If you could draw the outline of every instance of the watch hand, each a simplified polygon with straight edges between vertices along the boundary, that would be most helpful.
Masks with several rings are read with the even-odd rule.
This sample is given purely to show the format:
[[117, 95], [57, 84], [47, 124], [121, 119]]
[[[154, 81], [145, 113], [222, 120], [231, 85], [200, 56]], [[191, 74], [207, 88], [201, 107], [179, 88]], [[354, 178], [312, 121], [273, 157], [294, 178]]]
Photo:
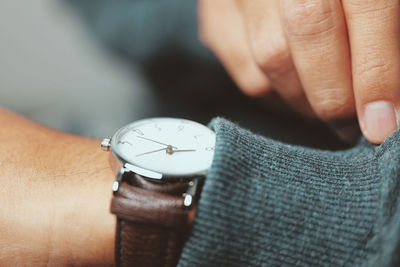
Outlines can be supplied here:
[[197, 150], [193, 149], [179, 150], [177, 150], [172, 149], [172, 147], [170, 146], [168, 148], [167, 146], [166, 153], [171, 155], [175, 152], [193, 152]]
[[[168, 146], [170, 146], [170, 145], [159, 142], [158, 141], [143, 137], [139, 136], [136, 137], [147, 140], [153, 142], [163, 145]], [[170, 147], [177, 149], [177, 147], [172, 146]]]
[[168, 145], [168, 147], [156, 150], [143, 153], [139, 154], [136, 155], [136, 157], [148, 154], [157, 152], [161, 151], [166, 150], [170, 147]]
[[175, 152], [192, 152], [197, 151], [193, 149], [181, 150], [174, 150], [173, 151], [172, 146], [168, 146], [165, 148], [160, 149], [147, 152], [139, 154], [136, 155], [136, 157], [152, 153], [159, 152], [165, 150], [166, 150], [167, 155], [168, 154], [173, 154]]

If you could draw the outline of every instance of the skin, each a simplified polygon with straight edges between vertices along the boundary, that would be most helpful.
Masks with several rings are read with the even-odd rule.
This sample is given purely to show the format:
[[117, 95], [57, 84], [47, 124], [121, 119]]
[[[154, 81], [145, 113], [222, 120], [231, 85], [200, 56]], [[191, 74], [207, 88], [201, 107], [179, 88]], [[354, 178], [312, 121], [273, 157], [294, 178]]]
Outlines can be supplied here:
[[52, 130], [34, 123], [4, 110], [0, 109], [0, 184], [0, 201], [1, 205], [0, 214], [0, 266], [112, 266], [114, 254], [115, 217], [109, 212], [111, 196], [111, 185], [114, 179], [108, 163], [108, 154], [101, 151], [98, 140], [81, 137]]
[[355, 139], [360, 129], [368, 141], [379, 145], [399, 127], [400, 101], [400, 80], [398, 76], [400, 69], [400, 0], [332, 0], [328, 1], [314, 0], [198, 0], [198, 9], [200, 38], [217, 56], [240, 89], [247, 94], [254, 97], [268, 97], [276, 94], [293, 109], [307, 118], [315, 118], [328, 124], [344, 140], [350, 142]]

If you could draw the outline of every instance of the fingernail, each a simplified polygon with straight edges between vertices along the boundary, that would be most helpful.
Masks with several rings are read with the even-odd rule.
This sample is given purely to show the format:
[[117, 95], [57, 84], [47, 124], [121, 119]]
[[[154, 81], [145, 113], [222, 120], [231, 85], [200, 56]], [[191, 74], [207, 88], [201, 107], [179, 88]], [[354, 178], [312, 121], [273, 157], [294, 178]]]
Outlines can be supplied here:
[[399, 127], [397, 119], [397, 115], [394, 106], [391, 102], [385, 101], [377, 101], [365, 105], [363, 119], [361, 123], [361, 127], [363, 131], [364, 135], [370, 143], [378, 144], [382, 143], [385, 139]]

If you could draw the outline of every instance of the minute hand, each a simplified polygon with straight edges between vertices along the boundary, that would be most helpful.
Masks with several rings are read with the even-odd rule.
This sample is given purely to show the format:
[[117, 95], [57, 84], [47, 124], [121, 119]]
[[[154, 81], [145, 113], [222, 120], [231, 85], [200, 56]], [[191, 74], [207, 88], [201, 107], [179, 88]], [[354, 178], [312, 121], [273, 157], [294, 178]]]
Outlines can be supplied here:
[[175, 150], [171, 148], [173, 147], [168, 147], [166, 151], [168, 155], [169, 154], [172, 155], [173, 153], [178, 152], [192, 152], [196, 151], [195, 149], [191, 149], [179, 150]]
[[[160, 141], [153, 140], [145, 137], [137, 136], [139, 138], [143, 139], [156, 143], [166, 146], [170, 146], [170, 145], [164, 143], [158, 142]], [[171, 147], [176, 149], [177, 147], [172, 146]]]

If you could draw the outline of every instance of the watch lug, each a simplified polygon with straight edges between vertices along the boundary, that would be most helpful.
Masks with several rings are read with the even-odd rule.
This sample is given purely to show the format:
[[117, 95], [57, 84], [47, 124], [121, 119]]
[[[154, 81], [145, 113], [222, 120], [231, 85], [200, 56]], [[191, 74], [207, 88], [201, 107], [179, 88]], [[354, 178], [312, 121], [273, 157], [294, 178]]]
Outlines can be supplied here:
[[158, 180], [162, 179], [162, 174], [144, 169], [138, 167], [128, 163], [125, 163], [124, 166], [119, 169], [118, 173], [114, 182], [112, 186], [113, 195], [115, 196], [118, 192], [120, 186], [123, 181], [124, 174], [127, 172], [132, 172], [140, 175], [146, 178], [156, 179]]
[[187, 192], [183, 194], [184, 200], [184, 207], [185, 209], [189, 209], [192, 207], [197, 190], [198, 185], [199, 181], [200, 178], [194, 178], [193, 180], [189, 181], [188, 186]]
[[127, 171], [123, 166], [119, 171], [117, 175], [116, 179], [113, 184], [112, 187], [113, 195], [115, 196], [118, 192], [120, 184], [123, 182], [123, 176], [126, 171]]

